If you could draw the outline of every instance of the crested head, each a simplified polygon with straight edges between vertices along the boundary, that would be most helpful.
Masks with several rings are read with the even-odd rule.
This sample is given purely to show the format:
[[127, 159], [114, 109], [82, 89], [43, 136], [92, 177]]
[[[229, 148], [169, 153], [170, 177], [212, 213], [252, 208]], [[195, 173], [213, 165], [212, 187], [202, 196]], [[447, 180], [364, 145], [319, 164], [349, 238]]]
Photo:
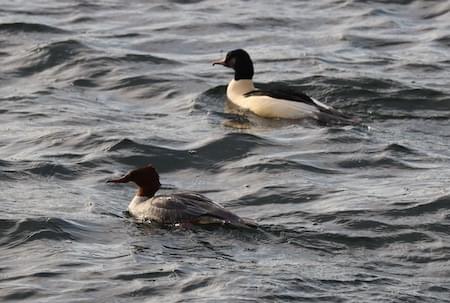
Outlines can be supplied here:
[[248, 79], [252, 79], [254, 72], [253, 63], [249, 55], [245, 50], [241, 49], [236, 49], [227, 53], [226, 57], [222, 60], [217, 61], [213, 62], [213, 65], [219, 64], [233, 69], [235, 71], [235, 75], [234, 80]]
[[159, 180], [159, 176], [155, 168], [151, 165], [147, 165], [147, 166], [135, 169], [131, 171], [121, 178], [109, 180], [108, 183], [123, 183], [134, 182], [139, 188], [137, 195], [139, 196], [152, 197], [159, 189], [161, 185]]

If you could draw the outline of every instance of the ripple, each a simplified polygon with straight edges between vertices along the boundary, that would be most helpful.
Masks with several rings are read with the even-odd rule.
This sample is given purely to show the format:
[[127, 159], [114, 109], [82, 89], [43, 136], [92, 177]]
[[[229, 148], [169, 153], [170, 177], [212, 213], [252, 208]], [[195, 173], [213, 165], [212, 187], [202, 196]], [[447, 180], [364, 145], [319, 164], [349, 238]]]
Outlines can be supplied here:
[[416, 73], [418, 71], [425, 72], [423, 73], [432, 72], [438, 72], [443, 70], [444, 68], [434, 64], [429, 64], [413, 63], [409, 63], [402, 66], [402, 68], [404, 68], [407, 70], [409, 70]]
[[47, 178], [51, 177], [55, 177], [61, 179], [72, 180], [70, 179], [75, 179], [78, 177], [78, 173], [68, 168], [64, 165], [47, 162], [40, 162], [25, 170], [27, 172], [37, 176]]
[[77, 40], [66, 40], [62, 41], [54, 42], [42, 47], [35, 48], [24, 58], [20, 60], [21, 67], [18, 67], [16, 72], [17, 76], [25, 77], [42, 72], [53, 67], [68, 63], [70, 62], [82, 53], [90, 49]]
[[441, 44], [446, 47], [450, 47], [450, 34], [445, 34], [433, 40]]
[[78, 226], [68, 221], [57, 218], [28, 218], [16, 221], [14, 220], [0, 220], [0, 226], [3, 235], [0, 244], [1, 246], [5, 245], [9, 248], [13, 248], [31, 242], [38, 240], [47, 240], [58, 241], [75, 240], [78, 238], [73, 234], [80, 230]]
[[[238, 159], [253, 150], [259, 147], [265, 147], [275, 145], [270, 140], [251, 134], [229, 133], [223, 137], [205, 142], [199, 147], [192, 146], [189, 150], [193, 151], [196, 157], [202, 157], [215, 162], [230, 161], [233, 159]], [[229, 146], [236, 146], [233, 149], [227, 148]]]
[[136, 273], [121, 273], [111, 278], [114, 280], [118, 280], [129, 281], [139, 279], [143, 280], [152, 281], [157, 278], [173, 276], [174, 275], [178, 276], [183, 274], [183, 272], [179, 270], [172, 270], [168, 271], [161, 270], [157, 271], [148, 272]]
[[201, 288], [207, 287], [213, 283], [214, 279], [215, 278], [209, 277], [205, 277], [203, 278], [197, 278], [185, 283], [181, 286], [181, 288], [180, 292], [183, 293], [194, 291], [195, 291]]
[[404, 209], [396, 209], [390, 210], [385, 213], [386, 216], [398, 217], [407, 216], [419, 216], [430, 213], [434, 213], [445, 210], [450, 210], [450, 196], [442, 196], [430, 202], [418, 205]]
[[279, 159], [269, 159], [267, 160], [263, 159], [259, 159], [258, 163], [251, 164], [247, 164], [239, 168], [240, 171], [248, 173], [251, 172], [264, 172], [279, 173], [283, 172], [287, 170], [299, 170], [316, 173], [325, 174], [340, 174], [340, 171], [327, 168], [320, 167], [311, 163], [304, 163], [296, 161], [291, 160]]
[[[408, 5], [413, 3], [417, 1], [415, 0], [395, 0], [395, 2], [393, 3], [400, 5]], [[371, 0], [354, 0], [351, 2], [360, 3], [365, 3], [372, 2]], [[382, 3], [386, 3], [386, 0], [374, 0], [373, 2], [378, 3], [378, 2]]]
[[363, 158], [355, 159], [355, 158], [339, 161], [336, 163], [339, 167], [344, 168], [386, 168], [406, 169], [410, 170], [423, 169], [423, 168], [412, 165], [405, 161], [391, 157], [381, 156], [382, 157], [370, 158]]
[[70, 32], [56, 27], [49, 26], [44, 24], [28, 23], [17, 22], [15, 23], [1, 23], [0, 26], [0, 32], [17, 33], [21, 32], [24, 33], [41, 33], [62, 34], [66, 34]]
[[343, 36], [343, 40], [348, 41], [352, 44], [352, 46], [365, 48], [369, 49], [378, 48], [392, 47], [401, 45], [405, 48], [405, 45], [411, 45], [412, 41], [401, 40], [397, 39], [390, 39], [373, 37], [369, 37], [358, 35], [351, 34], [347, 34]]
[[422, 18], [427, 19], [436, 19], [442, 16], [443, 16], [447, 15], [450, 11], [448, 4], [449, 3], [445, 4], [445, 0], [444, 2], [436, 2], [433, 6], [427, 7], [429, 8], [425, 10], [423, 15]]
[[156, 65], [180, 65], [181, 63], [177, 61], [169, 59], [148, 54], [141, 54], [130, 53], [120, 56], [100, 56], [89, 58], [84, 58], [80, 59], [80, 63], [82, 62], [88, 64], [98, 64], [103, 66], [107, 64], [112, 64], [116, 65], [119, 64], [138, 63], [142, 63]]
[[57, 272], [40, 271], [42, 272], [37, 272], [26, 275], [15, 276], [6, 278], [0, 278], [0, 281], [6, 282], [7, 281], [11, 281], [20, 280], [28, 277], [41, 278], [47, 278], [58, 277], [64, 274], [63, 273]]
[[224, 97], [226, 94], [226, 86], [217, 86], [209, 89], [203, 92], [198, 96], [194, 100], [193, 109], [192, 107], [193, 112], [198, 111], [203, 113], [205, 112], [209, 112], [222, 113], [224, 110]]
[[399, 232], [404, 229], [409, 227], [405, 225], [393, 225], [381, 222], [375, 220], [359, 219], [342, 219], [336, 222], [340, 224], [344, 224], [347, 228], [365, 231], [384, 232]]
[[142, 62], [154, 64], [180, 64], [180, 62], [175, 61], [160, 57], [150, 55], [146, 54], [126, 54], [125, 56], [121, 57], [118, 58], [118, 60], [129, 62], [138, 63]]
[[327, 232], [315, 235], [314, 238], [317, 238], [323, 241], [327, 241], [335, 243], [344, 245], [347, 247], [363, 247], [369, 249], [378, 249], [385, 248], [391, 244], [402, 243], [415, 243], [432, 242], [433, 239], [425, 233], [417, 232], [401, 232], [397, 234], [392, 234], [384, 236], [360, 236], [338, 233], [325, 233]]
[[95, 81], [88, 79], [78, 79], [74, 81], [73, 80], [73, 85], [81, 87], [97, 87], [98, 85]]
[[14, 291], [10, 290], [5, 293], [9, 293], [5, 295], [4, 294], [1, 296], [5, 303], [7, 301], [12, 301], [23, 300], [31, 297], [36, 296], [39, 294], [39, 290], [32, 290], [28, 288], [16, 288]]
[[407, 155], [419, 155], [422, 154], [418, 152], [413, 149], [408, 147], [401, 144], [396, 143], [392, 143], [388, 145], [382, 150]]
[[[291, 190], [287, 187], [277, 186], [267, 186], [254, 193], [248, 195], [240, 197], [238, 201], [229, 203], [227, 204], [231, 206], [238, 205], [252, 206], [261, 205], [269, 204], [267, 205], [278, 204], [291, 204], [289, 203], [297, 204], [314, 201], [320, 199], [322, 195], [312, 192], [308, 189], [300, 190]], [[286, 215], [292, 216], [292, 212]]]
[[162, 292], [166, 292], [169, 290], [164, 287], [158, 286], [160, 287], [152, 286], [144, 286], [131, 291], [128, 291], [118, 295], [120, 297], [124, 298], [133, 297], [131, 298], [141, 297], [156, 296], [162, 293]]
[[[120, 163], [135, 166], [142, 166], [152, 162], [160, 172], [170, 171], [176, 168], [194, 168], [214, 170], [222, 166], [227, 162], [232, 161], [241, 157], [259, 146], [269, 146], [271, 142], [260, 137], [248, 134], [229, 133], [223, 137], [205, 141], [201, 141], [195, 144], [190, 145], [187, 149], [175, 149], [159, 146], [150, 145], [138, 143], [128, 139], [123, 139], [107, 148], [109, 152], [115, 152], [122, 151], [121, 155], [113, 155], [113, 158]], [[229, 150], [227, 147], [232, 145], [237, 147]], [[123, 152], [128, 150], [128, 154]]]
[[129, 77], [121, 79], [114, 85], [109, 88], [110, 89], [117, 89], [128, 88], [138, 86], [151, 86], [155, 84], [163, 83], [167, 83], [169, 81], [165, 80], [152, 78], [144, 76], [132, 76], [134, 77]]
[[109, 152], [113, 152], [118, 155], [112, 156], [115, 161], [134, 167], [142, 166], [151, 163], [157, 167], [158, 171], [163, 172], [174, 169], [177, 167], [188, 167], [187, 163], [191, 158], [188, 151], [179, 150], [146, 144], [137, 143], [129, 139], [122, 139], [110, 146], [107, 150]]

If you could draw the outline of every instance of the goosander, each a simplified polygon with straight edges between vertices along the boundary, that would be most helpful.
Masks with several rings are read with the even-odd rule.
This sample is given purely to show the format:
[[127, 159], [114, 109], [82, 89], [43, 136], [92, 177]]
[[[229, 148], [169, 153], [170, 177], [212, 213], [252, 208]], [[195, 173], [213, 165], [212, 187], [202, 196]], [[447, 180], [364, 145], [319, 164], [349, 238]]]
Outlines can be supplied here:
[[124, 183], [133, 182], [138, 186], [138, 190], [128, 207], [128, 212], [136, 219], [142, 221], [149, 221], [164, 224], [209, 224], [213, 223], [228, 224], [239, 226], [250, 226], [255, 227], [256, 223], [249, 219], [239, 217], [201, 194], [192, 192], [184, 192], [174, 193], [170, 195], [155, 195], [161, 186], [158, 173], [152, 165], [148, 165], [131, 171], [121, 178], [109, 180], [108, 183]]
[[212, 65], [222, 65], [233, 69], [235, 73], [234, 78], [229, 83], [227, 87], [227, 98], [234, 104], [259, 116], [266, 118], [293, 119], [313, 118], [321, 122], [328, 123], [337, 123], [352, 124], [358, 121], [357, 120], [342, 113], [300, 92], [290, 95], [285, 92], [279, 92], [260, 90], [255, 87], [252, 80], [254, 73], [253, 63], [248, 53], [242, 49], [237, 49], [227, 53], [226, 57], [222, 60], [214, 61]]

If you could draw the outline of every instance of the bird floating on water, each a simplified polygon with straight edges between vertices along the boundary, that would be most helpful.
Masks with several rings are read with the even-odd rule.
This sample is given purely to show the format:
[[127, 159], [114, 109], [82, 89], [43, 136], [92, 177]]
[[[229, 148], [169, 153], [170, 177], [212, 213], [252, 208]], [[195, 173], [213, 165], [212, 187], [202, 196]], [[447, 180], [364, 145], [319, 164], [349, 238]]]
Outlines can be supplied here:
[[194, 192], [180, 192], [167, 195], [155, 195], [160, 188], [159, 176], [155, 168], [151, 164], [147, 166], [132, 170], [124, 176], [120, 178], [107, 181], [109, 183], [124, 183], [133, 182], [138, 186], [138, 190], [128, 207], [128, 212], [135, 218], [139, 220], [171, 225], [182, 224], [229, 224], [237, 226], [248, 226], [255, 227], [256, 223], [250, 219], [242, 218], [202, 195]]
[[212, 65], [222, 65], [233, 69], [235, 73], [233, 78], [229, 83], [227, 87], [227, 98], [234, 104], [257, 115], [265, 118], [286, 119], [297, 119], [312, 118], [324, 123], [332, 123], [355, 124], [357, 120], [330, 107], [300, 92], [292, 94], [284, 92], [260, 90], [255, 87], [252, 79], [254, 74], [254, 70], [253, 63], [248, 53], [242, 49], [237, 49], [227, 53], [226, 57], [222, 60], [214, 61]]

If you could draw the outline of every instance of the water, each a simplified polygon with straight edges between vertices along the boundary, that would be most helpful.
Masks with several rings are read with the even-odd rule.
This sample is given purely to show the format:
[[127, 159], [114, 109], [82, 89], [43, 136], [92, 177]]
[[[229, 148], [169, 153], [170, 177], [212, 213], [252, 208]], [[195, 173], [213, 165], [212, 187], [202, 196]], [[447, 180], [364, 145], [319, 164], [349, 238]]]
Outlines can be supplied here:
[[[450, 190], [450, 122], [450, 5], [448, 1], [266, 1], [131, 1], [17, 1], [2, 1], [0, 8], [0, 237], [0, 301], [5, 302], [443, 302], [450, 302]], [[269, 86], [288, 86], [362, 119], [362, 126], [319, 126], [312, 122], [292, 123], [237, 116], [226, 109], [224, 92], [232, 72], [209, 64], [233, 48], [244, 47], [254, 58], [257, 84]], [[223, 226], [195, 227], [191, 229], [157, 227], [135, 223], [123, 213], [136, 189], [131, 186], [112, 186], [104, 181], [151, 162], [159, 169], [165, 193], [178, 188], [199, 191], [240, 215], [258, 220], [259, 230], [244, 230]]]

